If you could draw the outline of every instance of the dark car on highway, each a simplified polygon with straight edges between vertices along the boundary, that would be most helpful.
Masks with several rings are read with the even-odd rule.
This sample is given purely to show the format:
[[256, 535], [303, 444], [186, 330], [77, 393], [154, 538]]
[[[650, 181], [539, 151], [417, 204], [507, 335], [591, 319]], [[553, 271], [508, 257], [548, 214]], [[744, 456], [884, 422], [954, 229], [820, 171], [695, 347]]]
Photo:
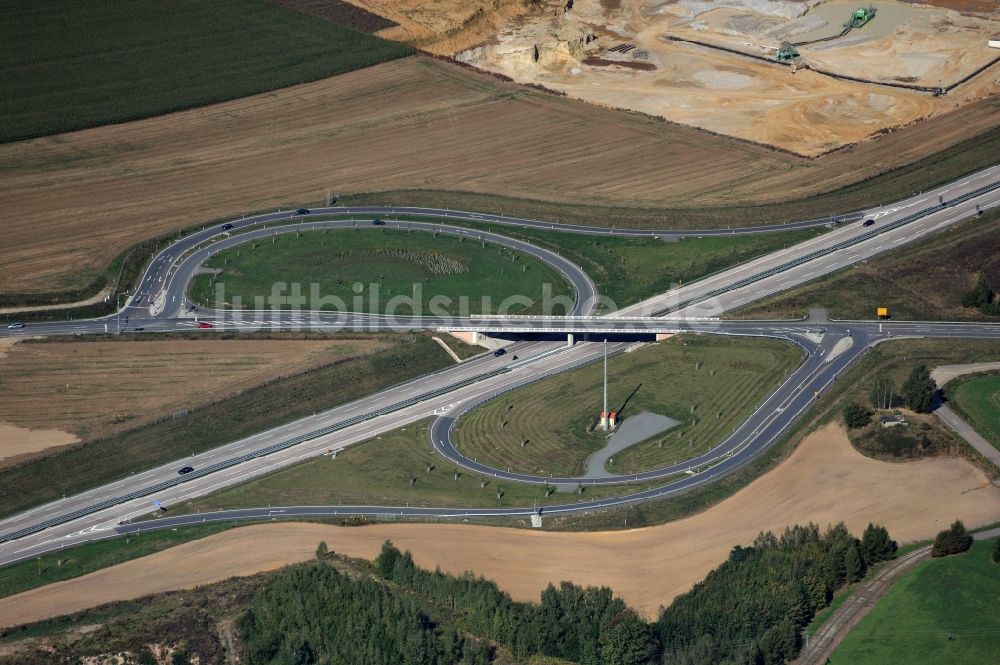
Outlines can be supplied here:
[[225, 223], [227, 224], [223, 224], [221, 228], [224, 230], [230, 230], [234, 227], [232, 223]]
[[377, 218], [372, 220], [372, 224], [378, 226], [385, 225], [385, 222], [382, 220]]
[[194, 468], [190, 466], [186, 466], [179, 469], [178, 470], [178, 474], [183, 475], [190, 473], [194, 471]]
[[866, 227], [872, 226], [876, 223], [874, 219], [868, 219], [863, 222], [863, 226]]
[[493, 354], [495, 356], [493, 357], [498, 357], [502, 356], [506, 354], [506, 350], [502, 348], [500, 348], [495, 350]]
[[305, 215], [310, 213], [310, 210], [306, 208], [300, 208], [296, 210], [295, 214], [300, 215]]

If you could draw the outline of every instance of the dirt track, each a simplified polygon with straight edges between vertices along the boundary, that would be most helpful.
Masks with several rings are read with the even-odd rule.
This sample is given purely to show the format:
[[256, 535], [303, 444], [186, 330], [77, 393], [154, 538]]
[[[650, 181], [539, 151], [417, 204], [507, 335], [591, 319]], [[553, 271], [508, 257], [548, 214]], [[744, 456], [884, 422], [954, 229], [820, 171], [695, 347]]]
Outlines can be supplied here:
[[504, 83], [486, 75], [423, 57], [411, 58], [280, 91], [147, 120], [0, 146], [0, 206], [6, 212], [0, 223], [0, 282], [7, 293], [54, 291], [77, 286], [105, 268], [115, 255], [140, 239], [240, 213], [325, 200], [327, 193], [423, 188], [493, 193], [544, 200], [684, 208], [793, 199], [844, 185], [935, 152], [996, 125], [997, 107], [992, 102], [971, 106], [843, 152], [810, 161], [685, 127], [665, 124]]
[[0, 600], [0, 627], [76, 611], [103, 602], [196, 585], [269, 569], [310, 558], [321, 539], [340, 554], [372, 558], [385, 538], [412, 552], [420, 565], [458, 574], [468, 569], [495, 580], [518, 599], [536, 599], [546, 583], [569, 579], [580, 584], [607, 585], [651, 618], [659, 606], [689, 588], [726, 557], [733, 544], [748, 543], [761, 531], [809, 521], [823, 525], [843, 519], [856, 534], [871, 520], [886, 525], [893, 537], [903, 542], [929, 537], [958, 517], [971, 527], [995, 521], [1000, 512], [1000, 489], [990, 485], [982, 473], [961, 459], [935, 459], [897, 465], [869, 459], [854, 451], [840, 427], [830, 426], [808, 437], [787, 461], [731, 498], [701, 514], [669, 524], [630, 531], [583, 533], [546, 532], [461, 525], [382, 524], [364, 528], [346, 528], [315, 524], [282, 523], [236, 529], [88, 575]]

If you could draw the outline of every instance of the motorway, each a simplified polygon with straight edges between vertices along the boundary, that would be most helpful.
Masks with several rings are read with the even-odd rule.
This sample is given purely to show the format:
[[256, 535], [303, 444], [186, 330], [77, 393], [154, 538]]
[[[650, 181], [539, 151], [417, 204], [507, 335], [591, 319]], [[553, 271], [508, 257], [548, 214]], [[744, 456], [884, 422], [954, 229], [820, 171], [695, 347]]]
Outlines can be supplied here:
[[[944, 228], [1000, 203], [1000, 167], [991, 168], [958, 182], [899, 203], [862, 213], [879, 221], [873, 229], [847, 223], [813, 239], [601, 317], [588, 316], [597, 296], [591, 281], [578, 267], [551, 252], [491, 233], [485, 238], [539, 258], [565, 274], [577, 293], [572, 317], [390, 317], [329, 312], [198, 312], [216, 327], [210, 330], [271, 328], [464, 330], [497, 334], [570, 334], [597, 339], [617, 334], [639, 336], [686, 331], [742, 335], [764, 335], [788, 339], [804, 348], [803, 364], [728, 438], [706, 454], [680, 465], [636, 475], [585, 482], [647, 484], [682, 473], [683, 480], [618, 498], [546, 507], [545, 514], [596, 509], [668, 496], [712, 481], [757, 457], [781, 435], [824, 389], [876, 342], [897, 336], [1000, 338], [1000, 326], [985, 324], [720, 321], [716, 315], [751, 300], [802, 283]], [[538, 478], [480, 466], [456, 452], [447, 435], [456, 417], [482, 401], [535, 380], [597, 360], [602, 345], [537, 341], [517, 343], [506, 357], [486, 355], [325, 412], [47, 504], [0, 521], [0, 565], [78, 543], [136, 531], [207, 520], [279, 516], [348, 514], [453, 517], [533, 514], [535, 508], [455, 509], [376, 506], [251, 509], [127, 524], [130, 519], [149, 513], [153, 500], [168, 506], [329, 451], [334, 451], [431, 416], [438, 416], [429, 434], [437, 450], [460, 466], [515, 481], [558, 484], [583, 482], [574, 478]], [[356, 215], [424, 214], [412, 209], [332, 209], [296, 216], [286, 212], [233, 221], [232, 233], [213, 227], [188, 236], [154, 257], [136, 292], [121, 312], [131, 326], [153, 331], [196, 330], [184, 293], [191, 276], [208, 254], [249, 239], [326, 224], [353, 227], [354, 221], [295, 219], [334, 213]], [[0, 334], [69, 334], [117, 329], [116, 315], [94, 320], [42, 323]], [[427, 216], [561, 228], [547, 223], [437, 210]], [[479, 236], [487, 233], [433, 223], [386, 221], [386, 225]], [[841, 339], [852, 339], [851, 347], [835, 356], [831, 353]], [[191, 465], [197, 472], [177, 477], [177, 467]], [[567, 230], [592, 233], [607, 231], [576, 227]], [[610, 348], [620, 350], [626, 342], [613, 342]]]

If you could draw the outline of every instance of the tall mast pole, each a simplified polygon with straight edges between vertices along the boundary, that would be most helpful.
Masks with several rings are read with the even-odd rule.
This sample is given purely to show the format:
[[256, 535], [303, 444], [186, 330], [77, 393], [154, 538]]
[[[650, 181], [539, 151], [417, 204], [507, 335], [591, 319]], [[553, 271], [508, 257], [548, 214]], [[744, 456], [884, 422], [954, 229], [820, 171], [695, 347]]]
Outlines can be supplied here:
[[[607, 383], [607, 341], [605, 338], [604, 343], [604, 371], [603, 394], [603, 411], [605, 419], [609, 417], [608, 410]], [[608, 424], [606, 419], [605, 422], [605, 430], [608, 430]]]

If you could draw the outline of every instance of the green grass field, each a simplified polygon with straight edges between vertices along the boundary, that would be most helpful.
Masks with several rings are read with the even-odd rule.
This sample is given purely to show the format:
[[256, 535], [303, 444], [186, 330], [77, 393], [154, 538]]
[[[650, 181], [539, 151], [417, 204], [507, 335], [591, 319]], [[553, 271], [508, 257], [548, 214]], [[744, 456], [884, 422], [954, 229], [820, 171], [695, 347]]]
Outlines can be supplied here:
[[[797, 348], [780, 341], [691, 335], [682, 335], [608, 360], [609, 404], [625, 418], [645, 410], [676, 419], [682, 424], [659, 436], [630, 448], [614, 459], [610, 470], [623, 473], [661, 466], [697, 455], [722, 441], [797, 364], [802, 355]], [[455, 429], [456, 444], [465, 455], [491, 465], [535, 474], [576, 475], [583, 472], [586, 458], [607, 443], [603, 433], [589, 431], [601, 409], [603, 364], [596, 363], [519, 388], [466, 414]]]
[[832, 319], [876, 319], [876, 307], [887, 307], [893, 319], [908, 320], [994, 320], [998, 318], [983, 315], [978, 309], [961, 307], [962, 295], [973, 287], [980, 274], [995, 275], [1000, 268], [1000, 210], [994, 210], [980, 217], [958, 224], [930, 237], [881, 255], [863, 263], [815, 280], [736, 310], [732, 315], [739, 318], [794, 318], [806, 315], [810, 307], [826, 307]]
[[[455, 361], [428, 335], [406, 336], [394, 335], [397, 346], [357, 358], [348, 359], [270, 382], [192, 410], [184, 417], [168, 418], [100, 439], [62, 448], [49, 455], [0, 469], [0, 515], [4, 516], [174, 460], [203, 451], [381, 390], [404, 381], [451, 365]], [[454, 348], [461, 343], [450, 341]]]
[[[214, 304], [217, 285], [224, 284], [226, 306], [234, 307], [236, 295], [242, 298], [242, 307], [254, 307], [256, 297], [269, 298], [274, 283], [300, 284], [304, 308], [347, 311], [415, 313], [542, 313], [546, 288], [555, 297], [566, 297], [572, 302], [572, 289], [560, 274], [538, 260], [497, 245], [447, 235], [386, 229], [365, 228], [356, 230], [323, 230], [276, 236], [274, 244], [269, 240], [251, 242], [213, 256], [205, 265], [223, 271], [216, 276], [200, 275], [191, 285], [192, 298], [204, 304]], [[561, 305], [552, 310], [555, 314], [565, 313], [567, 308]], [[399, 306], [393, 306], [393, 299], [401, 300]], [[527, 297], [529, 304], [514, 297]], [[412, 299], [413, 303], [401, 302], [402, 298]], [[315, 295], [311, 284], [318, 284]]]
[[[750, 462], [735, 472], [715, 482], [664, 501], [658, 501], [582, 515], [571, 515], [550, 519], [545, 526], [549, 529], [570, 531], [633, 528], [658, 524], [683, 518], [702, 511], [730, 497], [788, 457], [805, 435], [832, 420], [841, 418], [843, 406], [852, 401], [863, 403], [877, 377], [892, 376], [900, 386], [914, 364], [925, 363], [929, 366], [990, 361], [996, 359], [997, 343], [990, 340], [928, 339], [901, 339], [881, 344], [873, 348], [808, 409], [798, 421], [763, 455]], [[960, 455], [981, 467], [990, 477], [995, 477], [996, 469], [986, 460], [955, 436]]]
[[[596, 236], [495, 225], [468, 225], [477, 228], [484, 228], [507, 236], [525, 240], [542, 247], [556, 251], [585, 270], [598, 287], [599, 293], [611, 299], [617, 308], [625, 307], [668, 290], [676, 285], [686, 283], [817, 236], [826, 230], [808, 229], [771, 234], [740, 236], [692, 237], [669, 243], [658, 239]], [[611, 309], [603, 305], [599, 311]]]
[[979, 433], [1000, 450], [1000, 374], [971, 375], [947, 385], [946, 392], [952, 405], [969, 423]]
[[828, 606], [816, 613], [811, 622], [804, 628], [804, 633], [811, 637], [825, 622], [850, 596], [853, 590], [852, 586], [846, 586], [837, 591]]
[[150, 0], [70, 2], [51, 0], [12, 0], [4, 5], [4, 19], [0, 23], [0, 40], [5, 46], [0, 55], [0, 77], [4, 82], [4, 93], [0, 98], [0, 143], [150, 116], [236, 98], [314, 80], [411, 54], [411, 48], [354, 31], [263, 0]]
[[831, 665], [938, 665], [946, 663], [995, 663], [1000, 653], [1000, 614], [996, 610], [996, 600], [1000, 595], [1000, 567], [989, 559], [994, 541], [975, 542], [970, 551], [964, 554], [925, 562], [899, 579], [874, 608], [851, 632], [836, 650], [830, 660]]
[[325, 456], [303, 462], [252, 481], [170, 508], [167, 515], [222, 509], [274, 505], [371, 505], [479, 507], [548, 505], [569, 503], [625, 494], [650, 486], [585, 487], [571, 492], [547, 492], [544, 486], [499, 482], [493, 478], [458, 469], [437, 455], [427, 439], [428, 419], [349, 447], [333, 458]]

